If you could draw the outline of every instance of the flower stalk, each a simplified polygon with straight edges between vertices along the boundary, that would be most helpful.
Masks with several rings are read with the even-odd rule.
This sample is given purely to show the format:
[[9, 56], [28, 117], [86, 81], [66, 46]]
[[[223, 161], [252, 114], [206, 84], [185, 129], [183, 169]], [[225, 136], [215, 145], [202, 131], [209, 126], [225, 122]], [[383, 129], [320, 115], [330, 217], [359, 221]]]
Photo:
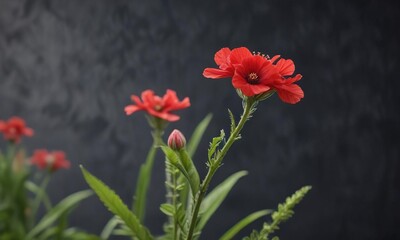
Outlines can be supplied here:
[[250, 97], [251, 98], [245, 98], [244, 111], [238, 124], [234, 130], [231, 134], [226, 143], [222, 149], [220, 153], [210, 166], [206, 176], [201, 185], [201, 187], [197, 198], [196, 198], [193, 212], [189, 227], [189, 231], [188, 233], [187, 240], [191, 240], [193, 237], [194, 231], [198, 216], [201, 204], [204, 198], [210, 183], [216, 171], [220, 167], [223, 160], [228, 151], [239, 135], [245, 123], [249, 118], [252, 112], [253, 107], [256, 102], [254, 98]]
[[45, 197], [46, 193], [46, 189], [50, 180], [51, 176], [50, 170], [48, 170], [45, 175], [41, 183], [38, 191], [33, 203], [32, 210], [32, 221], [35, 221], [35, 218], [40, 206], [40, 204], [43, 198]]

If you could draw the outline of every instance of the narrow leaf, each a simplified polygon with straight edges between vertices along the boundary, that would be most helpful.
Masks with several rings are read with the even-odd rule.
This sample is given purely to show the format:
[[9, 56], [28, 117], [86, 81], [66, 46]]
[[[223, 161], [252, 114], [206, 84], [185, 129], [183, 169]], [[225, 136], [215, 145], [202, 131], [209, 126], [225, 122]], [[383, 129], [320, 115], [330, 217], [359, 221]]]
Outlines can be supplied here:
[[222, 129], [220, 132], [220, 136], [216, 137], [213, 138], [208, 151], [208, 159], [211, 160], [213, 155], [215, 152], [217, 148], [223, 139], [224, 139], [225, 135], [224, 131]]
[[64, 199], [52, 209], [45, 215], [43, 217], [38, 223], [28, 234], [26, 238], [30, 239], [34, 237], [42, 231], [50, 227], [61, 217], [68, 211], [81, 201], [86, 198], [92, 195], [92, 191], [88, 190], [85, 190], [72, 194]]
[[223, 182], [216, 187], [207, 195], [202, 204], [200, 211], [202, 215], [197, 226], [197, 231], [201, 231], [211, 217], [221, 204], [233, 187], [240, 178], [247, 175], [247, 171], [240, 171], [234, 174], [229, 177]]
[[162, 212], [168, 216], [174, 216], [175, 212], [174, 206], [170, 204], [166, 203], [162, 204], [161, 203], [160, 209]]
[[231, 130], [230, 133], [231, 134], [233, 133], [235, 128], [236, 128], [236, 122], [233, 114], [230, 109], [228, 109], [229, 115], [231, 121], [230, 130]]
[[111, 212], [120, 217], [122, 221], [126, 224], [139, 239], [143, 240], [152, 239], [152, 238], [149, 232], [145, 227], [141, 225], [139, 220], [129, 209], [122, 201], [118, 195], [100, 180], [91, 174], [81, 166], [82, 172], [86, 181], [89, 185], [92, 188], [103, 203]]
[[271, 210], [262, 210], [253, 213], [244, 218], [227, 231], [220, 239], [221, 240], [229, 240], [234, 238], [237, 233], [238, 233], [244, 228], [248, 225], [261, 217], [265, 216], [271, 213], [273, 211]]
[[111, 235], [114, 230], [118, 225], [121, 221], [116, 215], [109, 220], [103, 229], [100, 235], [101, 239], [108, 239]]
[[166, 157], [172, 165], [176, 167], [185, 177], [189, 182], [189, 177], [184, 167], [180, 162], [179, 156], [175, 153], [176, 152], [167, 146], [161, 146], [161, 148], [164, 153]]
[[212, 114], [208, 114], [197, 126], [194, 131], [191, 137], [187, 146], [187, 150], [189, 154], [190, 157], [193, 157], [202, 138], [204, 133], [208, 126], [212, 118]]
[[147, 194], [151, 178], [153, 165], [157, 149], [153, 146], [149, 150], [145, 163], [141, 165], [136, 186], [136, 189], [134, 197], [133, 207], [133, 211], [141, 222], [145, 221], [144, 220], [145, 215]]
[[192, 160], [185, 149], [182, 149], [178, 152], [181, 162], [185, 169], [188, 174], [188, 180], [192, 190], [192, 193], [193, 197], [196, 195], [199, 190], [200, 186], [200, 178], [196, 168]]

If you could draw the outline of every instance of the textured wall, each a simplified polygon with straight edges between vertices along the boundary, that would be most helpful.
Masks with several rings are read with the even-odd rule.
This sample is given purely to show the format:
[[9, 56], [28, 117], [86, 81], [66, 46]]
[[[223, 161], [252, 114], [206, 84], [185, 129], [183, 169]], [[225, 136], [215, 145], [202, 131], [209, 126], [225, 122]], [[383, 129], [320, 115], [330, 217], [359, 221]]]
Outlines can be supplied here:
[[[71, 170], [57, 173], [50, 187], [52, 197], [56, 200], [75, 191], [87, 188], [77, 166], [81, 163], [116, 190], [129, 203], [138, 170], [151, 141], [147, 124], [142, 114], [126, 117], [122, 108], [128, 104], [130, 95], [151, 87], [162, 95], [167, 87], [177, 90], [180, 97], [189, 96], [193, 107], [180, 112], [183, 119], [169, 128], [181, 128], [188, 136], [194, 124], [210, 112], [214, 113], [214, 119], [196, 157], [196, 164], [203, 174], [208, 139], [216, 135], [221, 128], [228, 128], [227, 107], [240, 114], [241, 104], [228, 80], [212, 81], [201, 76], [204, 67], [214, 66], [213, 55], [219, 48], [245, 46], [271, 55], [278, 54], [294, 60], [298, 72], [305, 76], [300, 83], [305, 92], [305, 99], [295, 106], [283, 104], [276, 96], [260, 105], [254, 117], [245, 127], [243, 138], [227, 156], [227, 160], [214, 180], [220, 180], [237, 170], [246, 169], [251, 173], [239, 183], [206, 229], [203, 239], [215, 239], [240, 218], [255, 210], [274, 207], [288, 195], [303, 185], [310, 184], [315, 187], [297, 209], [295, 217], [281, 227], [281, 239], [399, 239], [400, 235], [396, 228], [400, 225], [399, 150], [400, 113], [398, 109], [400, 84], [397, 75], [400, 50], [397, 23], [400, 19], [399, 2], [357, 1], [260, 1], [201, 1], [151, 0], [147, 1], [67, 0], [0, 0], [0, 120], [15, 115], [23, 116], [36, 131], [35, 138], [24, 141], [29, 150], [41, 147], [65, 150], [74, 166]], [[72, 217], [72, 224], [96, 233], [100, 232], [110, 215], [94, 196], [85, 202]], [[155, 167], [149, 214], [146, 221], [154, 232], [160, 232], [163, 217], [157, 208], [163, 198], [163, 164], [161, 155]]]

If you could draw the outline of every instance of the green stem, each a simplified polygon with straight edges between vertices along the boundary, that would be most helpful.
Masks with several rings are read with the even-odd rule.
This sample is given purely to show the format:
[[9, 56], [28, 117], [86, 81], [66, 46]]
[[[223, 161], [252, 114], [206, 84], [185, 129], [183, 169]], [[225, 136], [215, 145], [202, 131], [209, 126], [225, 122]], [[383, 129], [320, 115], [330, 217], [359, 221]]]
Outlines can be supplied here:
[[176, 213], [178, 212], [178, 205], [177, 198], [179, 194], [177, 190], [178, 180], [178, 176], [179, 172], [177, 168], [170, 164], [168, 159], [166, 158], [165, 162], [166, 164], [165, 173], [166, 179], [165, 184], [166, 182], [166, 197], [167, 203], [171, 204], [173, 206], [175, 214], [172, 216], [168, 216], [168, 219], [169, 223], [173, 228], [172, 232], [173, 236], [173, 240], [179, 239], [178, 236], [178, 221]]
[[47, 172], [45, 177], [43, 179], [41, 184], [40, 185], [39, 190], [35, 198], [32, 208], [32, 221], [34, 222], [38, 209], [39, 211], [40, 204], [42, 200], [45, 195], [45, 190], [49, 182], [51, 176], [51, 172]]
[[173, 218], [174, 224], [174, 235], [173, 239], [175, 240], [177, 239], [177, 235], [178, 225], [176, 213], [178, 212], [177, 203], [176, 199], [178, 194], [176, 190], [177, 186], [177, 172], [174, 172], [173, 176], [173, 184], [174, 186], [172, 200], [173, 207], [174, 205], [175, 214]]
[[193, 236], [195, 227], [197, 220], [200, 207], [209, 186], [210, 182], [218, 168], [219, 168], [223, 159], [234, 142], [237, 138], [245, 123], [248, 119], [253, 105], [255, 100], [251, 98], [246, 99], [244, 111], [238, 124], [230, 136], [214, 163], [210, 166], [206, 176], [201, 185], [201, 189], [195, 202], [195, 205], [192, 217], [190, 223], [189, 231], [188, 233], [187, 240], [191, 240]]

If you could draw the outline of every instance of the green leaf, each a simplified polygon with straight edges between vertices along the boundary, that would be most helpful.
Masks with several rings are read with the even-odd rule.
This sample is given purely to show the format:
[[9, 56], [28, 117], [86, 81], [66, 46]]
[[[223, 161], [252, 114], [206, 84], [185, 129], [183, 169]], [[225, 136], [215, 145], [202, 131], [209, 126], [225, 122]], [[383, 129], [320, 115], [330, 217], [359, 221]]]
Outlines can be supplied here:
[[27, 235], [26, 239], [30, 239], [34, 237], [42, 231], [50, 227], [60, 218], [67, 212], [77, 204], [84, 199], [92, 195], [92, 191], [90, 190], [85, 190], [72, 194], [65, 198], [45, 215], [43, 217], [38, 223]]
[[262, 210], [253, 213], [244, 218], [227, 231], [220, 239], [221, 240], [229, 240], [234, 238], [237, 233], [238, 233], [245, 227], [259, 218], [271, 213], [273, 211], [271, 210]]
[[189, 176], [184, 167], [180, 162], [180, 159], [176, 152], [167, 146], [161, 146], [161, 148], [164, 153], [166, 157], [172, 165], [176, 167], [185, 177], [189, 182]]
[[188, 143], [187, 148], [188, 153], [190, 157], [193, 157], [202, 138], [204, 133], [208, 126], [212, 118], [212, 114], [208, 114], [197, 126], [194, 131]]
[[137, 182], [133, 205], [133, 211], [141, 222], [143, 222], [145, 214], [147, 194], [151, 178], [153, 165], [157, 149], [153, 146], [152, 146], [147, 156], [145, 163], [141, 165]]
[[[188, 153], [191, 158], [193, 157], [204, 134], [212, 118], [212, 114], [208, 114], [197, 126], [193, 132], [187, 145], [187, 149]], [[184, 176], [181, 175], [178, 181], [182, 183], [183, 187], [181, 191], [180, 192], [180, 200], [183, 205], [183, 208], [188, 208], [189, 212], [191, 207], [190, 205], [192, 202], [189, 197], [190, 195], [190, 188], [187, 183], [186, 179], [183, 179]]]
[[74, 228], [69, 228], [64, 231], [64, 236], [63, 240], [101, 240], [103, 239], [95, 235], [87, 233], [78, 229]]
[[161, 203], [160, 209], [162, 212], [168, 216], [174, 216], [175, 212], [174, 206], [170, 204], [166, 203], [162, 204]]
[[200, 186], [200, 178], [196, 168], [192, 160], [185, 149], [181, 149], [178, 153], [180, 158], [180, 160], [185, 169], [187, 173], [189, 178], [188, 180], [192, 190], [192, 193], [193, 197], [196, 195], [199, 190]]
[[118, 216], [114, 216], [109, 220], [103, 229], [100, 235], [101, 239], [108, 239], [111, 235], [113, 231], [121, 221]]
[[220, 136], [216, 137], [213, 138], [211, 143], [210, 144], [208, 152], [208, 158], [210, 162], [217, 148], [221, 142], [224, 138], [225, 137], [225, 133], [222, 129], [220, 132]]
[[82, 172], [86, 181], [89, 185], [92, 188], [103, 203], [110, 211], [121, 218], [124, 222], [140, 240], [152, 239], [152, 238], [149, 232], [145, 227], [141, 225], [139, 220], [129, 209], [122, 201], [118, 195], [100, 180], [91, 174], [81, 166]]
[[231, 134], [233, 133], [235, 128], [236, 128], [236, 122], [233, 114], [230, 109], [228, 109], [229, 115], [231, 122], [230, 131], [231, 129], [230, 134]]
[[207, 195], [202, 203], [200, 210], [201, 217], [197, 226], [197, 231], [201, 231], [204, 227], [210, 218], [218, 208], [239, 179], [244, 176], [247, 175], [247, 171], [240, 171], [233, 174], [229, 177], [223, 182], [216, 187]]

